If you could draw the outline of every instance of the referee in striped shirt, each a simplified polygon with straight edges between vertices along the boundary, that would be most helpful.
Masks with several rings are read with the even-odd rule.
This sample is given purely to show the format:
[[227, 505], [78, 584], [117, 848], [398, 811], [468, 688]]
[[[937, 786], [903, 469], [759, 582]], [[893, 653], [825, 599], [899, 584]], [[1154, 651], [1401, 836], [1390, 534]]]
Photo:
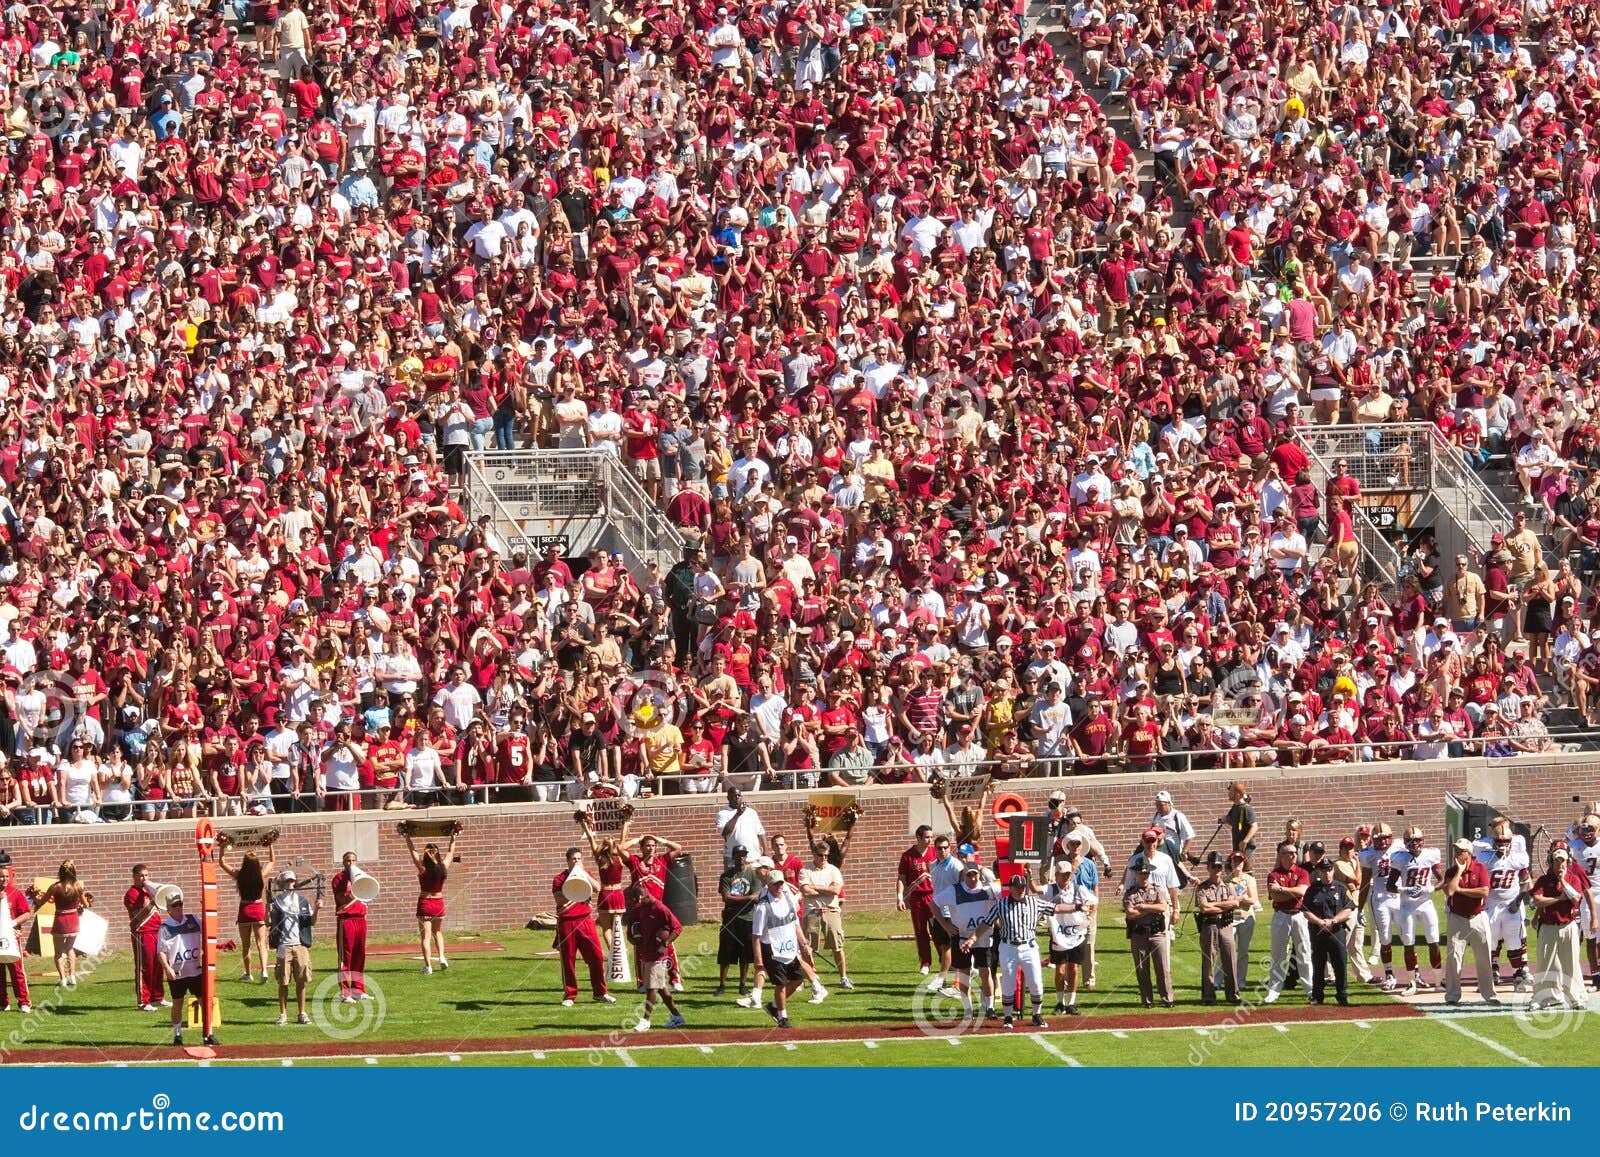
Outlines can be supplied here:
[[995, 903], [974, 934], [962, 947], [969, 952], [974, 941], [986, 929], [994, 929], [999, 947], [1003, 1003], [1005, 1010], [1004, 1027], [1011, 1030], [1015, 1013], [1016, 975], [1019, 968], [1023, 969], [1033, 1004], [1032, 1025], [1041, 1028], [1048, 1027], [1042, 1017], [1043, 990], [1041, 961], [1037, 938], [1039, 925], [1052, 914], [1065, 914], [1081, 907], [1066, 903], [1049, 904], [1034, 893], [1026, 872], [1020, 872], [1010, 878], [1006, 892]]

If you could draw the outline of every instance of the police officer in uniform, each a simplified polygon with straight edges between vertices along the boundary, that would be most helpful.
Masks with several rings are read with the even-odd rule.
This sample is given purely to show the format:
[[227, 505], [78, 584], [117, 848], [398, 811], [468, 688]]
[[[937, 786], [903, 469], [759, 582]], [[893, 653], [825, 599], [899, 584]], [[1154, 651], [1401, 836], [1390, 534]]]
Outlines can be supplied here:
[[1333, 878], [1333, 862], [1324, 856], [1314, 864], [1314, 877], [1306, 893], [1302, 910], [1309, 925], [1311, 934], [1312, 1004], [1324, 1003], [1326, 971], [1330, 963], [1333, 968], [1337, 1004], [1348, 1005], [1346, 925], [1356, 917], [1355, 902], [1346, 887]]
[[[1141, 857], [1133, 867], [1134, 884], [1124, 893], [1124, 911], [1143, 1007], [1151, 1009], [1156, 988], [1160, 989], [1160, 999], [1165, 1008], [1175, 1004], [1171, 976], [1170, 943], [1166, 933], [1166, 915], [1169, 905], [1168, 891], [1154, 882], [1156, 863]], [[1155, 973], [1152, 985], [1152, 966]]]
[[1237, 956], [1233, 925], [1234, 912], [1241, 904], [1233, 886], [1224, 879], [1225, 856], [1213, 850], [1205, 860], [1206, 878], [1197, 884], [1194, 891], [1194, 908], [1199, 929], [1201, 949], [1201, 994], [1203, 1004], [1216, 1004], [1215, 979], [1218, 973], [1219, 957], [1227, 1002], [1234, 1005], [1240, 1001]]

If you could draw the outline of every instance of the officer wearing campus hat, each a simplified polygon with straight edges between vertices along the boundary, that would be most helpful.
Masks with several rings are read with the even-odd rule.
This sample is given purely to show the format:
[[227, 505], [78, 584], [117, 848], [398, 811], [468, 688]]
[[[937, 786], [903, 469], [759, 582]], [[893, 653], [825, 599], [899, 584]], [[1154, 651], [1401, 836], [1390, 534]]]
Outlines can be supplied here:
[[1220, 974], [1227, 1002], [1234, 1005], [1241, 1000], [1237, 950], [1233, 926], [1234, 914], [1242, 900], [1225, 876], [1226, 858], [1221, 852], [1211, 851], [1204, 860], [1205, 875], [1195, 886], [1193, 897], [1195, 915], [1199, 930], [1201, 947], [1201, 997], [1204, 1004], [1216, 1004], [1216, 981]]

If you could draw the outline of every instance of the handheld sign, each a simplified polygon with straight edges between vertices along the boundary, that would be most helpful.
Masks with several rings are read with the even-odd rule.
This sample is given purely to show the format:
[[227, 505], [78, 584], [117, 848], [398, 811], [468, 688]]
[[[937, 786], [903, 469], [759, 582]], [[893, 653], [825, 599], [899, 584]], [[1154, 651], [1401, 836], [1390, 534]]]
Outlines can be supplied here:
[[814, 830], [818, 832], [831, 833], [848, 830], [846, 817], [856, 805], [859, 796], [854, 793], [828, 792], [813, 792], [808, 795], [808, 802], [814, 817]]
[[596, 836], [617, 836], [621, 834], [626, 821], [632, 813], [632, 806], [623, 797], [602, 797], [585, 800], [581, 805], [582, 809], [590, 818]]

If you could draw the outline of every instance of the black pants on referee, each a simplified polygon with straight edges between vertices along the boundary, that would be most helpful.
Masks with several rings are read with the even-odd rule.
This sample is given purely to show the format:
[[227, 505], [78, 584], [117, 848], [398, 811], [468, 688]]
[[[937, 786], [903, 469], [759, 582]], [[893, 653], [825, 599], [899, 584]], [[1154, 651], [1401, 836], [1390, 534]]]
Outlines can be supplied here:
[[1337, 929], [1331, 932], [1315, 931], [1311, 937], [1312, 989], [1312, 1003], [1322, 1003], [1325, 995], [1325, 978], [1329, 963], [1333, 966], [1336, 997], [1339, 1004], [1347, 1004], [1347, 988], [1348, 958], [1343, 929]]

